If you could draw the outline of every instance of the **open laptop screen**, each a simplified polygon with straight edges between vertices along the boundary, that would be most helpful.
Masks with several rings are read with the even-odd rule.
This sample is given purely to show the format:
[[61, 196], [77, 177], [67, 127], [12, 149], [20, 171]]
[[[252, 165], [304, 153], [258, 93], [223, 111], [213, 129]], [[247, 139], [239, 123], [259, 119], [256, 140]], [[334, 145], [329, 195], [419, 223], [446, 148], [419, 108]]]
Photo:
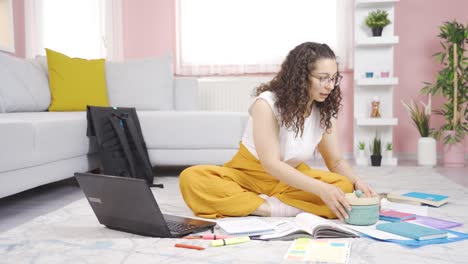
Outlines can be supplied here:
[[213, 228], [216, 223], [212, 222], [189, 218], [173, 216], [167, 217], [172, 222], [180, 222], [180, 224], [171, 223], [171, 226], [179, 226], [183, 225], [187, 227], [178, 232], [171, 232], [153, 194], [145, 181], [138, 179], [87, 173], [76, 173], [75, 175], [78, 182], [100, 223], [112, 229], [148, 236], [159, 237], [180, 237], [191, 233]]

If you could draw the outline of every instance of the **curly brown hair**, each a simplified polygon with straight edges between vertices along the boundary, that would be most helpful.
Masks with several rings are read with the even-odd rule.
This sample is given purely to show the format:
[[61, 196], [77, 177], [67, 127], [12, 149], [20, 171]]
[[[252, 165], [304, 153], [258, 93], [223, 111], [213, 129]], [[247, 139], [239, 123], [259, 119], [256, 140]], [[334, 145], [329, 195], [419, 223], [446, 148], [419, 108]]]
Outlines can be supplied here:
[[[281, 119], [281, 125], [294, 130], [296, 138], [299, 134], [302, 138], [304, 127], [304, 123], [306, 116], [311, 110], [309, 91], [310, 84], [309, 75], [315, 68], [317, 61], [324, 58], [336, 60], [336, 56], [332, 50], [328, 45], [312, 42], [306, 42], [297, 46], [291, 50], [282, 64], [280, 70], [270, 82], [261, 85], [255, 89], [254, 94], [257, 96], [265, 91], [271, 91], [276, 95], [277, 99], [276, 103]], [[324, 102], [313, 101], [320, 111], [320, 126], [325, 129], [327, 133], [330, 132], [332, 117], [336, 118], [341, 106], [341, 92], [339, 84], [333, 89]]]

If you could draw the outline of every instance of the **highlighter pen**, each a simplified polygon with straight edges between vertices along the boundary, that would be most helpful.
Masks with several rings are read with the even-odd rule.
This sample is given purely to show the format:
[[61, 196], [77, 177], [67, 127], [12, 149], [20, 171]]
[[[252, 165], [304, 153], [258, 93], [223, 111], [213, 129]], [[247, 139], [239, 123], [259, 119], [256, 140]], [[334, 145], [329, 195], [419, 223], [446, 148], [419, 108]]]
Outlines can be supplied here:
[[235, 237], [223, 239], [215, 240], [211, 241], [211, 244], [209, 244], [213, 247], [224, 246], [229, 245], [242, 243], [250, 241], [250, 237], [246, 236], [248, 237]]
[[222, 239], [231, 238], [231, 236], [222, 235], [212, 234], [206, 234], [202, 235], [197, 235], [182, 237], [185, 239], [198, 239], [209, 240], [213, 240]]

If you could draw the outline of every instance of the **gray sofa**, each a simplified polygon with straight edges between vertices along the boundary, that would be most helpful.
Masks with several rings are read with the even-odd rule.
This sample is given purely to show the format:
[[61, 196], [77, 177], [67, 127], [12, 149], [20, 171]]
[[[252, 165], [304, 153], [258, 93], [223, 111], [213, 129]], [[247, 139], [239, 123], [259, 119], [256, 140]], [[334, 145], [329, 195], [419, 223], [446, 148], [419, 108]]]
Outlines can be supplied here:
[[[32, 60], [19, 59], [0, 53], [0, 198], [14, 194], [31, 188], [70, 177], [76, 172], [88, 171], [100, 167], [95, 150], [86, 135], [86, 112], [46, 112], [50, 99], [50, 91], [45, 89], [47, 78], [47, 66], [43, 57]], [[193, 78], [173, 78], [170, 59], [156, 58], [122, 63], [106, 63], [106, 78], [108, 95], [111, 106], [136, 107], [152, 165], [172, 165], [221, 164], [229, 160], [237, 151], [247, 117], [247, 113], [233, 112], [218, 112], [198, 111], [198, 97], [197, 80]], [[166, 78], [165, 82], [160, 82], [161, 78]]]

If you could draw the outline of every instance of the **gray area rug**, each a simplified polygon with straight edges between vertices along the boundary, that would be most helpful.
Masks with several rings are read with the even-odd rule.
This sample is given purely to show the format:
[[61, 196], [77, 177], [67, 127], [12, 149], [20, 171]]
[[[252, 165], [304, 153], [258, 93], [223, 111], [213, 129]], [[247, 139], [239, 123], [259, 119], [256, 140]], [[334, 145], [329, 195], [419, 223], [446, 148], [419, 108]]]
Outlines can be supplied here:
[[[222, 247], [210, 248], [209, 241], [189, 241], [207, 248], [203, 251], [175, 248], [174, 243], [188, 241], [179, 239], [164, 239], [144, 237], [107, 229], [99, 224], [88, 203], [84, 198], [58, 210], [31, 220], [32, 221], [0, 234], [0, 263], [223, 263], [287, 263], [283, 259], [292, 241], [253, 241], [246, 243]], [[355, 170], [374, 187], [379, 193], [402, 189], [438, 193], [450, 196], [451, 202], [439, 208], [429, 208], [429, 215], [468, 224], [468, 190], [438, 174], [432, 168], [416, 167], [360, 167]], [[353, 239], [349, 263], [468, 263], [468, 240], [440, 245], [431, 245], [413, 249], [406, 248], [396, 244], [380, 242], [366, 238]], [[162, 177], [157, 180], [165, 185], [164, 189], [154, 188], [153, 192], [160, 206], [165, 213], [188, 216], [194, 216], [183, 201], [179, 191], [177, 177]], [[464, 226], [453, 230], [466, 232], [468, 227]], [[261, 218], [267, 221], [275, 221], [281, 218]]]

